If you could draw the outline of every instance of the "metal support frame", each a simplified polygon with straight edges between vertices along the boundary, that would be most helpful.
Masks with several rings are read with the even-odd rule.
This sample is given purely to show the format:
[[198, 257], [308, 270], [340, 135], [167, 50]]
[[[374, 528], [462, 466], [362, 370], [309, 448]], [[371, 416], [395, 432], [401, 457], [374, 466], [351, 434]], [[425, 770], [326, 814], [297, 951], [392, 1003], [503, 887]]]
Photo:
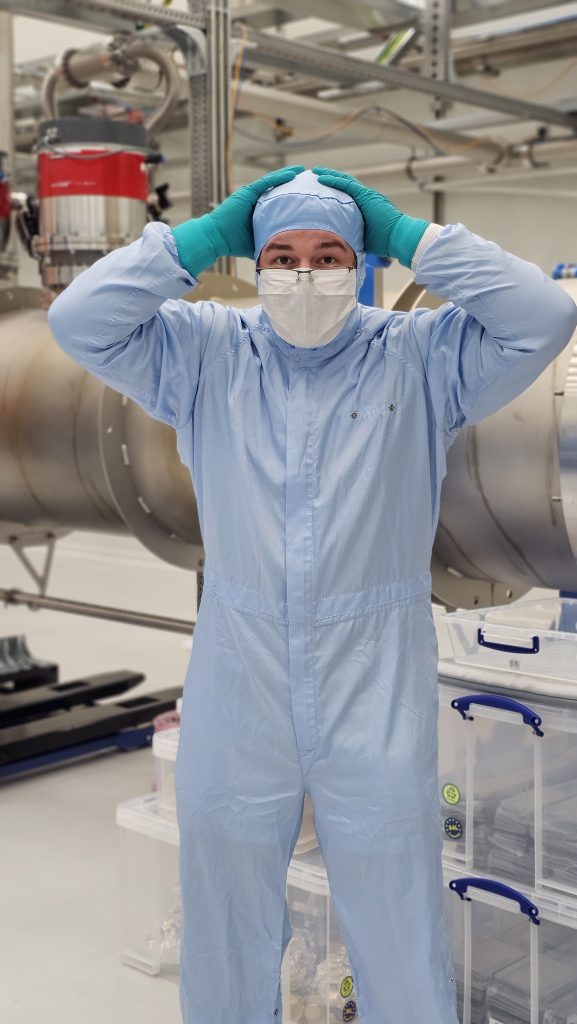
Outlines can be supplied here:
[[2, 105], [2, 116], [0, 120], [0, 150], [7, 155], [7, 165], [5, 169], [14, 186], [14, 120], [12, 94], [13, 90], [12, 81], [14, 60], [13, 59], [13, 48], [12, 15], [3, 13], [0, 16], [0, 101]]
[[10, 537], [9, 542], [11, 548], [38, 586], [40, 595], [45, 595], [54, 556], [56, 537], [50, 533], [46, 533], [44, 538], [41, 538], [40, 543], [46, 547], [44, 566], [40, 573], [36, 568], [25, 553], [25, 548], [38, 545], [39, 541], [35, 539], [31, 541], [30, 537]]
[[[521, 119], [561, 125], [577, 131], [577, 114], [567, 113], [556, 109], [470, 88], [457, 83], [434, 81], [426, 77], [385, 65], [378, 65], [306, 44], [301, 40], [294, 42], [256, 31], [250, 28], [246, 29], [249, 43], [244, 58], [246, 65], [282, 68], [349, 85], [374, 81], [389, 85], [509, 114]], [[235, 28], [233, 34], [240, 34], [240, 28]]]
[[[421, 73], [434, 81], [447, 82], [451, 81], [450, 54], [450, 0], [425, 0], [421, 24], [423, 40], [423, 63], [421, 67]], [[434, 97], [433, 110], [434, 115], [439, 118], [443, 116], [451, 104], [448, 98], [437, 95]]]
[[[230, 21], [229, 0], [210, 0], [208, 31], [210, 116], [210, 146], [212, 179], [211, 200], [211, 208], [220, 205], [231, 191], [229, 160], [230, 146], [229, 133], [231, 129], [230, 120], [230, 71], [229, 64], [230, 42]], [[228, 257], [217, 262], [216, 272], [230, 274], [232, 270], [231, 259]]]
[[188, 26], [201, 29], [205, 27], [204, 0], [188, 0], [189, 12], [171, 10], [165, 7], [155, 7], [140, 0], [0, 0], [0, 9], [9, 10], [16, 14], [29, 17], [40, 17], [46, 20], [70, 23], [109, 34], [118, 30], [126, 30], [128, 23]]
[[[15, 187], [14, 173], [15, 169], [13, 93], [13, 37], [12, 14], [0, 12], [0, 108], [2, 112], [0, 119], [0, 186], [5, 194]], [[0, 281], [14, 283], [18, 266], [18, 260], [14, 242], [14, 216], [2, 219], [0, 241]]]
[[188, 117], [191, 202], [190, 217], [200, 217], [210, 208], [211, 197], [211, 179], [209, 125], [209, 92], [208, 63], [209, 59], [206, 32], [192, 28], [165, 26], [164, 33], [175, 41], [184, 58], [188, 84]]
[[[450, 0], [426, 0], [421, 23], [424, 44], [422, 73], [432, 80], [447, 83], [452, 79], [450, 44]], [[432, 222], [445, 224], [445, 195], [441, 190], [433, 192], [432, 203]], [[435, 95], [432, 106], [432, 111], [436, 120], [442, 119], [452, 104], [446, 97]]]
[[39, 595], [14, 589], [0, 588], [0, 600], [6, 605], [26, 605], [30, 610], [45, 609], [111, 621], [189, 635], [194, 629], [195, 623], [191, 621], [125, 609], [82, 602], [70, 599]]

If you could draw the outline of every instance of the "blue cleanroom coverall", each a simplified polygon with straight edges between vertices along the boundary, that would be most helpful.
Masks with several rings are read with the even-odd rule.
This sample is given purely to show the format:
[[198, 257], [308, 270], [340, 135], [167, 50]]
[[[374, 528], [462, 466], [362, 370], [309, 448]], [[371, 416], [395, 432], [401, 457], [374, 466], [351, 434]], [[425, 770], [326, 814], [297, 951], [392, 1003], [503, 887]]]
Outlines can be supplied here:
[[[413, 261], [417, 281], [448, 301], [438, 309], [395, 312], [358, 305], [339, 334], [322, 347], [297, 348], [276, 335], [260, 306], [245, 310], [179, 300], [197, 282], [181, 265], [170, 228], [150, 223], [139, 240], [106, 256], [79, 276], [53, 304], [48, 319], [58, 343], [89, 372], [176, 430], [179, 455], [192, 475], [206, 555], [204, 588], [185, 685], [177, 773], [184, 931], [181, 990], [184, 1024], [281, 1024], [280, 967], [291, 932], [285, 901], [286, 870], [300, 829], [304, 792], [311, 796], [318, 837], [347, 947], [361, 1024], [456, 1024], [455, 990], [443, 902], [440, 811], [437, 790], [437, 643], [431, 608], [430, 562], [447, 450], [462, 426], [476, 423], [520, 394], [567, 344], [577, 323], [577, 306], [539, 269], [455, 223], [428, 232]], [[335, 195], [302, 197], [284, 186], [285, 203], [273, 229], [319, 227], [347, 235]]]

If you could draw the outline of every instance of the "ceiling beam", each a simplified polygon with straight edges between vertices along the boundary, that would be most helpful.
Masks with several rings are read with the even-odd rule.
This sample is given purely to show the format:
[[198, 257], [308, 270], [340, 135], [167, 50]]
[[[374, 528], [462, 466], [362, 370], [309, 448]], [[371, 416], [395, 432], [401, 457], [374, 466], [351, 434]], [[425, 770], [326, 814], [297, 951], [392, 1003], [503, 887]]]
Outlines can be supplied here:
[[[563, 112], [557, 109], [467, 87], [459, 83], [435, 80], [407, 71], [385, 65], [376, 64], [306, 44], [302, 40], [290, 41], [271, 34], [258, 32], [247, 26], [246, 31], [249, 43], [244, 54], [245, 65], [256, 67], [264, 66], [311, 74], [316, 79], [322, 78], [334, 82], [349, 85], [373, 81], [491, 110], [512, 114], [520, 119], [549, 124], [555, 124], [577, 131], [577, 114]], [[235, 27], [235, 33], [240, 35], [240, 27]]]
[[201, 29], [206, 26], [207, 18], [203, 10], [202, 0], [189, 0], [189, 11], [174, 11], [168, 8], [153, 7], [141, 0], [0, 0], [0, 9], [9, 11], [17, 15], [70, 24], [90, 30], [99, 31], [109, 34], [115, 31], [126, 30], [127, 26], [139, 23], [147, 24], [187, 26]]

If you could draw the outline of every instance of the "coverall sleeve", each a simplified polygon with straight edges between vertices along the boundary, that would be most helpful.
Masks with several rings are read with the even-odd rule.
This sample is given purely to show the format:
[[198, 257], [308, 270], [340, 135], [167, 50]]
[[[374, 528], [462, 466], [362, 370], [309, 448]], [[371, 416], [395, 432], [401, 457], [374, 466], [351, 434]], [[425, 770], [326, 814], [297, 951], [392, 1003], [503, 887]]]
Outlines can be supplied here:
[[443, 298], [452, 299], [436, 310], [418, 309], [406, 317], [404, 341], [426, 377], [438, 428], [451, 440], [462, 426], [478, 422], [507, 404], [526, 389], [567, 345], [577, 325], [577, 307], [569, 295], [537, 266], [503, 250], [495, 243], [485, 240], [458, 223], [443, 226], [427, 245], [414, 266], [417, 282]]
[[209, 302], [188, 303], [179, 298], [199, 282], [180, 265], [173, 235], [165, 224], [153, 223], [146, 226], [140, 239], [105, 256], [79, 275], [53, 302], [48, 313], [49, 325], [58, 344], [76, 362], [113, 389], [131, 398], [151, 416], [178, 429], [187, 423], [192, 413], [202, 363], [226, 332], [228, 310]]

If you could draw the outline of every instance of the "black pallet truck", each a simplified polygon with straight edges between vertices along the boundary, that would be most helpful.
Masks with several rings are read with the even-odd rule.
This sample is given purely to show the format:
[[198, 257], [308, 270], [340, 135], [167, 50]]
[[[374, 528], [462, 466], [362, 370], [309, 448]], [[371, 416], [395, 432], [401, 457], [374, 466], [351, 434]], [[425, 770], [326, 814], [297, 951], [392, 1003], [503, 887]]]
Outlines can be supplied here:
[[183, 687], [176, 687], [114, 701], [109, 699], [127, 693], [145, 679], [144, 674], [128, 670], [96, 674], [68, 682], [59, 682], [59, 665], [37, 659], [29, 651], [25, 636], [0, 637], [0, 781], [70, 760], [111, 749], [128, 750], [150, 745], [154, 729], [153, 720], [157, 715], [174, 709]]

